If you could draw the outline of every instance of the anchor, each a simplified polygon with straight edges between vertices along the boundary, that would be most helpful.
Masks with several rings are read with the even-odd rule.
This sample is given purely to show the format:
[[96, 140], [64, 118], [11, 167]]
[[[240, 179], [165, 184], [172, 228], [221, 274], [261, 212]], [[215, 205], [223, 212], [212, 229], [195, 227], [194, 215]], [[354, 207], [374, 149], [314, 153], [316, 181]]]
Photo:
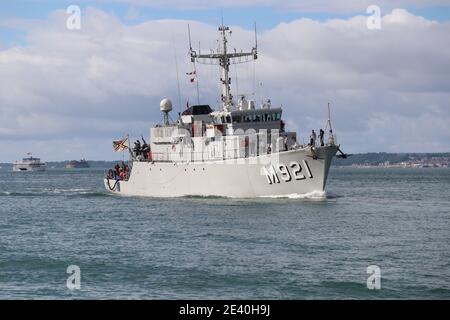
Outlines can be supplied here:
[[339, 148], [338, 147], [338, 151], [340, 154], [336, 156], [337, 158], [346, 159], [350, 156], [352, 156], [352, 154], [346, 154]]
[[[108, 177], [107, 179], [107, 185], [110, 190], [111, 191], [120, 191], [120, 189], [119, 180], [116, 180], [112, 188], [109, 181], [111, 180]], [[117, 190], [116, 189], [116, 187], [118, 187]]]

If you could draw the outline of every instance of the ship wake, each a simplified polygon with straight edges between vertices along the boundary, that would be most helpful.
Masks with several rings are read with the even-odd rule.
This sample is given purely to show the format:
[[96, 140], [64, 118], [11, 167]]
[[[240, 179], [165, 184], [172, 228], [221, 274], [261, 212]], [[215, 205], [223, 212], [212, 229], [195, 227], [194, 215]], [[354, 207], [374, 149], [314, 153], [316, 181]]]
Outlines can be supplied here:
[[280, 198], [297, 199], [321, 200], [325, 200], [328, 196], [326, 191], [312, 191], [312, 192], [301, 194], [296, 193], [283, 195], [276, 195], [260, 196], [263, 198], [271, 198], [276, 199]]

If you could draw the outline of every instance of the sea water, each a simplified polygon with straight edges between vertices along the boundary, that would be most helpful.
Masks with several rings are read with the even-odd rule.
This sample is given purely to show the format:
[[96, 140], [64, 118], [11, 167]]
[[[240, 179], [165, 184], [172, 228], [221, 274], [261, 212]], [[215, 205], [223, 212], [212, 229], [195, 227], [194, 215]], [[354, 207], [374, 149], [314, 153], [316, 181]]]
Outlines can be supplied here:
[[[120, 299], [333, 299], [450, 298], [450, 169], [331, 168], [326, 193], [293, 196], [285, 198], [234, 199], [203, 197], [163, 198], [122, 197], [108, 194], [102, 185], [103, 170], [91, 169], [70, 170], [56, 169], [35, 173], [0, 171], [0, 299], [7, 299]], [[76, 266], [78, 289], [67, 285], [74, 275], [69, 266]]]

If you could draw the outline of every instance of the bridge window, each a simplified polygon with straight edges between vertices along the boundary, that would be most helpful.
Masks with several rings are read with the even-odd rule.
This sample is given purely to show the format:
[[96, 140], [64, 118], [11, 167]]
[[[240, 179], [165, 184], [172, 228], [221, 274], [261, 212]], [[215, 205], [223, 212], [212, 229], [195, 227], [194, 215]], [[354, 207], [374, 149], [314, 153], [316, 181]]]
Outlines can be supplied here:
[[242, 122], [242, 118], [241, 115], [233, 115], [232, 118], [233, 118], [233, 122], [237, 123], [241, 123]]

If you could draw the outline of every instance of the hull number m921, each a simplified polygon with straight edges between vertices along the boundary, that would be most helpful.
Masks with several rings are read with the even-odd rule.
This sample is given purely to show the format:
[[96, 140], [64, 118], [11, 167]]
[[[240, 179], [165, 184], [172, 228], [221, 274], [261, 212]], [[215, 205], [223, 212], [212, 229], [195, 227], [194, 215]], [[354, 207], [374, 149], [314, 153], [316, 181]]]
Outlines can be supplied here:
[[[302, 160], [303, 167], [296, 161], [290, 162], [288, 166], [282, 163], [278, 163], [277, 165], [271, 165], [268, 167], [262, 167], [262, 172], [266, 177], [269, 184], [280, 183], [281, 180], [288, 182], [293, 180], [302, 180], [308, 178], [312, 179], [313, 177], [312, 173], [306, 160]], [[304, 175], [302, 172], [304, 167], [305, 170]]]

